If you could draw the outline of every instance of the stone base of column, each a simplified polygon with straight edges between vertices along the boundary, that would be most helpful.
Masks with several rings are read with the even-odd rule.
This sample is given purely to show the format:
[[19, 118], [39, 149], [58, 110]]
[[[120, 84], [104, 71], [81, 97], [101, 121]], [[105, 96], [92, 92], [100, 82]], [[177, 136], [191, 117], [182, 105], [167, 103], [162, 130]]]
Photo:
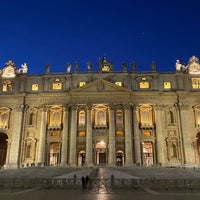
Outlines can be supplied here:
[[88, 167], [92, 167], [95, 166], [91, 163], [87, 164], [83, 165], [85, 166]]
[[110, 167], [115, 167], [116, 165], [115, 161], [111, 161], [113, 162], [109, 162], [108, 165]]
[[123, 166], [128, 167], [133, 167], [135, 165], [132, 163], [125, 163], [125, 165]]
[[67, 167], [69, 165], [66, 163], [62, 163], [58, 166], [63, 167]]
[[76, 163], [72, 163], [72, 164], [67, 165], [70, 167], [77, 167], [77, 164]]
[[20, 166], [16, 164], [7, 164], [6, 166], [5, 164], [3, 168], [6, 169], [16, 169], [20, 168]]
[[37, 167], [44, 167], [44, 163], [39, 163], [41, 162], [37, 163]]

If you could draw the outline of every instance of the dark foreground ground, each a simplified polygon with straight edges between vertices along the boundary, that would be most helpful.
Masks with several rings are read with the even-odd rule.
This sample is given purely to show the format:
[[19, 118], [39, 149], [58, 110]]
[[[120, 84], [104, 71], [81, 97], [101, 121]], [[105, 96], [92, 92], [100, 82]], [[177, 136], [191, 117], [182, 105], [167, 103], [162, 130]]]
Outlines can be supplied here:
[[[110, 179], [110, 175], [114, 174], [115, 178], [123, 180], [129, 180], [130, 178], [135, 180], [140, 179], [181, 179], [179, 178], [185, 179], [200, 180], [200, 168], [175, 168], [153, 167], [134, 167], [130, 168], [120, 167], [114, 168], [99, 168], [98, 173], [96, 178], [100, 180], [99, 184], [95, 185], [90, 189], [82, 189], [81, 184], [75, 189], [65, 187], [61, 189], [59, 188], [50, 188], [46, 189], [40, 186], [17, 188], [0, 187], [0, 200], [69, 200], [133, 200], [133, 199], [140, 200], [169, 200], [167, 199], [176, 200], [200, 200], [200, 188], [190, 189], [186, 188], [172, 189], [169, 188], [165, 189], [145, 187], [138, 189], [127, 188], [119, 189], [113, 189], [108, 187], [102, 179]], [[62, 179], [67, 179], [73, 177], [75, 173], [79, 180], [82, 175], [87, 175], [91, 168], [77, 168], [47, 167], [45, 168], [29, 168], [13, 170], [0, 170], [0, 179], [13, 179], [19, 178], [20, 180], [34, 178], [38, 177], [43, 178], [48, 178], [52, 179], [62, 177]]]
[[99, 191], [91, 190], [93, 191], [79, 189], [81, 190], [63, 190], [47, 189], [31, 188], [33, 189], [19, 190], [13, 190], [9, 189], [5, 190], [0, 189], [0, 199], [3, 200], [58, 200], [56, 199], [63, 200], [118, 200], [134, 200], [132, 199], [141, 200], [170, 200], [168, 199], [175, 200], [199, 200], [200, 198], [200, 191], [165, 191], [147, 190], [149, 189], [139, 190], [119, 190], [114, 192], [104, 191]]

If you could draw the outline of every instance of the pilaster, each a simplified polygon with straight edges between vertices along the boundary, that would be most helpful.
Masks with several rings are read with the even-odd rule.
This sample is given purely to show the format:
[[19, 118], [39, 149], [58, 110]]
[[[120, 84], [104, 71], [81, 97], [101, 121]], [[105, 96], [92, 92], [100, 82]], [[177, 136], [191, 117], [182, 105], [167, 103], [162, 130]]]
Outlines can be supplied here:
[[92, 166], [93, 164], [93, 156], [92, 141], [92, 104], [87, 104], [87, 126], [86, 141], [86, 165], [88, 166]]
[[108, 162], [109, 166], [115, 166], [116, 162], [116, 155], [115, 138], [115, 122], [114, 107], [113, 105], [109, 105], [109, 153]]
[[78, 106], [76, 105], [71, 105], [71, 121], [70, 138], [70, 148], [69, 161], [69, 165], [72, 166], [76, 166], [77, 164], [77, 148], [76, 150], [77, 146], [77, 110]]
[[19, 166], [20, 150], [22, 134], [23, 120], [23, 115], [25, 107], [24, 105], [19, 105], [19, 106], [15, 108], [15, 115], [14, 126], [12, 127], [15, 127], [13, 131], [12, 138], [10, 141], [10, 154], [9, 160], [6, 167], [9, 168], [18, 168]]
[[164, 127], [163, 128], [164, 122], [162, 121], [164, 118], [164, 113], [163, 115], [164, 106], [160, 104], [158, 106], [158, 104], [154, 106], [155, 114], [156, 130], [156, 149], [157, 157], [157, 161], [159, 164], [163, 164], [165, 163], [164, 154], [164, 145], [165, 145], [163, 137], [163, 133]]
[[67, 152], [68, 146], [68, 108], [69, 110], [68, 105], [65, 105], [63, 109], [63, 123], [62, 138], [62, 142], [61, 157], [61, 166], [66, 166], [67, 164], [67, 160], [68, 150]]
[[45, 158], [45, 151], [46, 137], [46, 133], [47, 117], [47, 113], [48, 107], [45, 105], [43, 105], [40, 107], [41, 117], [40, 131], [39, 140], [38, 156], [37, 161], [38, 165], [44, 166]]
[[138, 106], [134, 105], [133, 110], [133, 118], [134, 134], [134, 142], [135, 158], [135, 162], [137, 165], [141, 165], [142, 164], [141, 157], [141, 151], [140, 136], [139, 124], [138, 111]]
[[176, 107], [178, 111], [179, 117], [179, 127], [181, 134], [181, 138], [182, 148], [183, 154], [184, 164], [188, 164], [191, 165], [195, 164], [195, 158], [193, 146], [192, 130], [190, 120], [191, 122], [191, 115], [189, 107], [189, 105], [186, 105], [182, 103], [177, 103], [179, 104], [175, 104]]
[[131, 114], [131, 108], [130, 104], [126, 104], [124, 105], [125, 115], [125, 165], [128, 166], [132, 166], [133, 164], [133, 155], [132, 138], [132, 128], [131, 124], [132, 126], [131, 119], [132, 121]]

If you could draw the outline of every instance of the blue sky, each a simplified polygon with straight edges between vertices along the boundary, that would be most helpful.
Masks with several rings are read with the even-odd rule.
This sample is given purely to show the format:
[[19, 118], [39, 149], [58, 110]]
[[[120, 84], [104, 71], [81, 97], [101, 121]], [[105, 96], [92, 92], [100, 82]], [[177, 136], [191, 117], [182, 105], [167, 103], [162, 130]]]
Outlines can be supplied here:
[[86, 63], [91, 60], [95, 72], [98, 68], [98, 59], [105, 55], [108, 61], [113, 61], [115, 71], [121, 70], [121, 63], [126, 61], [128, 70], [130, 70], [130, 62], [135, 61], [137, 71], [151, 71], [151, 62], [155, 60], [157, 67], [157, 71], [174, 71], [176, 58], [186, 65], [191, 56], [195, 55], [200, 58], [200, 1], [196, 0], [135, 0], [47, 0], [0, 0], [0, 69], [4, 67], [7, 60], [12, 59], [19, 69], [24, 62], [29, 66], [28, 74], [39, 74], [44, 73], [46, 63], [51, 66], [50, 72], [65, 72], [67, 62], [71, 63], [73, 68], [74, 62], [78, 62], [79, 66], [79, 71], [86, 71], [87, 67]]

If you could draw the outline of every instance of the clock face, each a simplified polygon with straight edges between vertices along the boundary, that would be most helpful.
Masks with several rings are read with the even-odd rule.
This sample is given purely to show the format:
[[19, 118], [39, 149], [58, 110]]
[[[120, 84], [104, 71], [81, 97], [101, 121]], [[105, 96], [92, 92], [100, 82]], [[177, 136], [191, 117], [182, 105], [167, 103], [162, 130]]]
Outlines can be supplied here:
[[110, 70], [110, 66], [109, 65], [105, 65], [102, 67], [102, 71], [105, 72], [109, 72]]

